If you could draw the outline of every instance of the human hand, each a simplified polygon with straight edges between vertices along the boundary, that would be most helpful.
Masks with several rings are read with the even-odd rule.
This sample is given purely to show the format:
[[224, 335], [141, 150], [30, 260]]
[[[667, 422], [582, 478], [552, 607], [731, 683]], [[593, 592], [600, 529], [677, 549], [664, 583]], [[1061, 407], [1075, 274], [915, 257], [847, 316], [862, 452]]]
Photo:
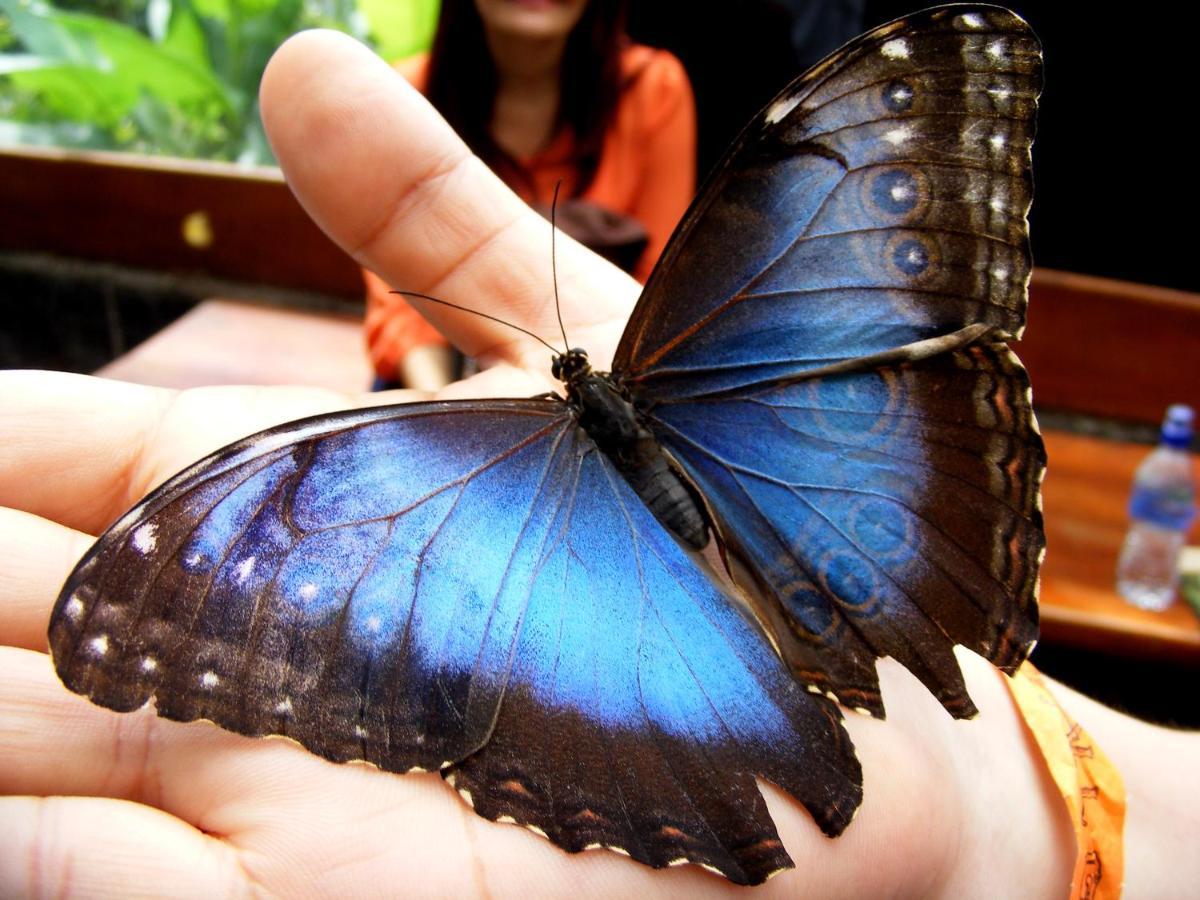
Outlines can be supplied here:
[[[284, 741], [246, 739], [205, 724], [160, 721], [148, 709], [122, 716], [90, 705], [61, 686], [45, 653], [45, 626], [58, 589], [95, 534], [174, 471], [226, 442], [272, 424], [349, 405], [379, 403], [380, 395], [350, 398], [312, 389], [209, 388], [178, 393], [50, 373], [4, 373], [0, 378], [0, 420], [9, 424], [0, 454], [0, 574], [0, 815], [0, 894], [218, 895], [256, 891], [281, 895], [466, 894], [613, 896], [739, 891], [692, 866], [657, 872], [602, 850], [570, 856], [523, 829], [494, 824], [475, 816], [437, 775], [398, 776], [362, 766], [329, 764]], [[317, 32], [300, 35], [282, 48], [263, 79], [262, 106], [271, 138], [293, 188], [317, 221], [361, 262], [395, 284], [479, 308], [552, 338], [558, 332], [549, 277], [549, 227], [476, 162], [433, 111], [384, 64], [343, 36]], [[863, 764], [865, 800], [856, 820], [837, 841], [823, 837], [801, 805], [765, 784], [768, 805], [797, 869], [770, 881], [759, 893], [817, 896], [1051, 894], [1067, 882], [1074, 849], [1060, 804], [993, 668], [963, 653], [967, 684], [983, 715], [975, 722], [954, 722], [913, 678], [886, 660], [879, 665], [890, 721], [876, 722], [849, 713], [847, 724]], [[558, 275], [567, 335], [606, 368], [638, 289], [633, 281], [568, 240], [558, 241]], [[440, 392], [439, 396], [528, 395], [549, 389], [548, 351], [528, 337], [477, 317], [436, 306], [429, 316], [487, 370]]]

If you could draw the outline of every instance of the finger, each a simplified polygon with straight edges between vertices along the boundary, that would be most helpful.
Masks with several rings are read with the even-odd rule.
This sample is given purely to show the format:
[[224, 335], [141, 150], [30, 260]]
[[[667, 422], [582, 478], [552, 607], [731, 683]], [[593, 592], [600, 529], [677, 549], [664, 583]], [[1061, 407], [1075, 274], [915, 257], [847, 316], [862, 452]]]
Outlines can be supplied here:
[[217, 897], [248, 893], [251, 888], [232, 848], [161, 811], [129, 802], [81, 797], [7, 797], [0, 800], [0, 845], [6, 849], [0, 856], [0, 895], [8, 897], [71, 896], [86, 897]]
[[289, 742], [246, 738], [226, 733], [207, 723], [182, 724], [156, 719], [150, 709], [120, 715], [96, 707], [57, 684], [44, 655], [0, 648], [0, 793], [40, 796], [85, 795], [148, 804], [210, 833], [222, 835], [261, 861], [263, 869], [256, 882], [275, 884], [286, 896], [312, 893], [304, 887], [326, 882], [332, 896], [355, 894], [354, 866], [339, 866], [338, 853], [351, 853], [357, 866], [379, 863], [392, 875], [405, 874], [445, 885], [447, 897], [468, 894], [479, 873], [504, 896], [530, 884], [531, 875], [565, 884], [585, 872], [614, 881], [644, 882], [650, 871], [607, 853], [568, 857], [522, 828], [499, 826], [476, 817], [437, 775], [396, 775], [360, 765], [335, 765], [311, 756]]
[[[227, 833], [238, 829], [238, 822], [214, 819], [214, 810], [229, 809], [268, 799], [274, 809], [303, 798], [309, 790], [331, 785], [353, 791], [355, 779], [380, 777], [381, 772], [359, 767], [332, 766], [287, 741], [253, 739], [226, 732], [207, 722], [181, 723], [158, 718], [150, 706], [122, 715], [102, 708], [67, 690], [59, 681], [46, 654], [0, 646], [0, 794], [41, 795], [89, 795], [144, 802], [195, 823], [207, 816], [206, 830]], [[420, 785], [419, 777], [400, 782], [410, 792]], [[389, 786], [375, 781], [370, 789], [387, 792]], [[435, 790], [447, 792], [434, 775]]]
[[186, 465], [232, 441], [281, 422], [355, 405], [379, 402], [369, 397], [353, 398], [334, 392], [311, 388], [269, 387], [212, 387], [179, 392], [65, 373], [0, 371], [0, 421], [18, 423], [0, 442], [0, 505], [22, 510], [85, 532], [98, 533], [148, 491]]
[[[529, 883], [530, 872], [563, 885], [587, 871], [609, 886], [625, 885], [616, 895], [631, 895], [665, 883], [719, 889], [728, 885], [691, 867], [672, 873], [656, 873], [607, 852], [568, 857], [523, 829], [489, 823], [473, 815], [438, 775], [395, 775], [364, 766], [334, 765], [314, 757], [289, 742], [239, 737], [202, 722], [183, 724], [157, 719], [149, 708], [122, 715], [103, 710], [66, 691], [56, 680], [46, 655], [0, 647], [0, 794], [85, 795], [144, 802], [214, 834], [227, 835], [243, 847], [285, 832], [319, 854], [329, 847], [329, 835], [353, 835], [357, 854], [419, 869], [433, 859], [457, 863], [449, 869], [486, 871], [487, 882], [512, 888]], [[785, 841], [802, 855], [829, 852], [829, 843], [797, 804], [776, 793], [770, 805]], [[289, 860], [283, 870], [312, 866], [310, 858]]]
[[8, 428], [0, 445], [0, 505], [22, 510], [84, 530], [97, 530], [128, 504], [130, 473], [152, 423], [158, 420], [169, 402], [170, 392], [161, 389], [92, 379], [66, 373], [0, 371], [0, 421], [20, 426]]
[[47, 643], [46, 632], [50, 611], [66, 577], [92, 541], [92, 537], [30, 514], [0, 507], [0, 645], [45, 651]]
[[[264, 124], [291, 187], [317, 224], [359, 261], [397, 288], [421, 291], [504, 318], [546, 336], [558, 335], [552, 292], [549, 227], [473, 155], [434, 110], [387, 65], [359, 43], [335, 32], [308, 31], [292, 38], [275, 54], [264, 75], [260, 95]], [[573, 241], [558, 241], [558, 276], [564, 316], [572, 342], [593, 337], [613, 346], [638, 290], [635, 282]], [[471, 356], [491, 352], [517, 363], [531, 350], [530, 341], [493, 322], [427, 304], [421, 310]], [[611, 347], [592, 346], [595, 353], [611, 352]], [[603, 337], [589, 332], [603, 324]]]

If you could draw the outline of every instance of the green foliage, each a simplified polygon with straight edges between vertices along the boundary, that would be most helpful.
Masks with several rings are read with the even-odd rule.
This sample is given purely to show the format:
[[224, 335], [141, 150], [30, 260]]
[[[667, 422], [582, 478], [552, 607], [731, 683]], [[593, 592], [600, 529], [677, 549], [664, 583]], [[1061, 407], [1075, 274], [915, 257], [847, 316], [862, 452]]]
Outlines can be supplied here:
[[[260, 163], [272, 162], [257, 110], [257, 85], [270, 54], [291, 34], [308, 27], [333, 27], [363, 37], [367, 27], [353, 0], [60, 0], [57, 7], [35, 0], [0, 0], [0, 143], [53, 144]], [[104, 12], [76, 12], [71, 6]]]
[[368, 22], [370, 29], [370, 39], [382, 57], [389, 61], [402, 59], [428, 49], [431, 44], [440, 8], [439, 0], [358, 0], [358, 7]]

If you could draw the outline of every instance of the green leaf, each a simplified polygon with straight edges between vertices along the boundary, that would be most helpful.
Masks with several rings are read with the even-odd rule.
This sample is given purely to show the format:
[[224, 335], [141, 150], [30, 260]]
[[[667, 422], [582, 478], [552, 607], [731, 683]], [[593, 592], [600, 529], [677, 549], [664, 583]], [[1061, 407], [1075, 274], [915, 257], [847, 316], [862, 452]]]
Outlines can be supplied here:
[[54, 65], [53, 61], [37, 55], [29, 54], [13, 53], [9, 54], [0, 54], [0, 75], [5, 75], [15, 72], [46, 68]]
[[211, 71], [211, 63], [206, 35], [192, 6], [187, 0], [176, 0], [171, 6], [170, 16], [166, 32], [160, 44], [162, 49], [181, 60], [189, 62], [203, 70]]
[[33, 51], [77, 72], [89, 72], [95, 83], [92, 88], [113, 116], [127, 114], [144, 90], [165, 103], [180, 105], [208, 101], [223, 104], [228, 114], [236, 116], [238, 112], [221, 82], [203, 67], [167, 52], [130, 27], [86, 14], [57, 12], [41, 3], [23, 4], [16, 0], [0, 0], [0, 8], [13, 15], [14, 27], [24, 43]]
[[81, 123], [92, 123], [102, 128], [113, 127], [118, 123], [133, 101], [126, 90], [107, 73], [99, 72], [88, 66], [62, 64], [14, 73], [10, 76], [11, 85], [38, 97], [49, 117]]

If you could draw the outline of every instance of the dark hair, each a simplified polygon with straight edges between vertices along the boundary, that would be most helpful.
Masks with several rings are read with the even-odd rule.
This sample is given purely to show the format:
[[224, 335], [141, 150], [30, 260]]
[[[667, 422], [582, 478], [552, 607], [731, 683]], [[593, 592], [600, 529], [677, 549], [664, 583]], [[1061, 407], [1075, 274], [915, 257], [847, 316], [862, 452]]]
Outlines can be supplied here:
[[[533, 183], [528, 172], [494, 142], [489, 130], [498, 86], [497, 71], [485, 38], [484, 27], [473, 0], [443, 0], [429, 63], [426, 95], [473, 151], [510, 184], [523, 183], [532, 194]], [[606, 133], [614, 116], [622, 85], [620, 54], [624, 39], [625, 0], [589, 0], [579, 21], [567, 39], [560, 77], [560, 103], [554, 132], [569, 125], [575, 134], [574, 163], [580, 173], [571, 193], [578, 197], [590, 186], [599, 164]]]

